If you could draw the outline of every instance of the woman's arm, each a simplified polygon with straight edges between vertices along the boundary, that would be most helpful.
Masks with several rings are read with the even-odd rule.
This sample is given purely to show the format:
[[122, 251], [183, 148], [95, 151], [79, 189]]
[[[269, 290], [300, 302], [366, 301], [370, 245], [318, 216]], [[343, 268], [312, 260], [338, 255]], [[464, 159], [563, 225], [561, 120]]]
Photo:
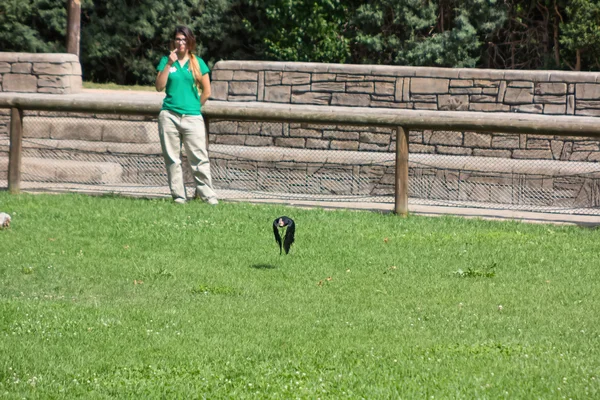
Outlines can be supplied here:
[[176, 50], [173, 50], [170, 54], [167, 63], [162, 71], [158, 72], [155, 84], [156, 90], [160, 92], [165, 89], [167, 82], [170, 68], [177, 59]]
[[204, 105], [211, 95], [211, 91], [210, 78], [208, 73], [207, 73], [202, 76], [202, 77], [200, 81], [201, 90], [202, 90], [200, 101], [201, 105]]

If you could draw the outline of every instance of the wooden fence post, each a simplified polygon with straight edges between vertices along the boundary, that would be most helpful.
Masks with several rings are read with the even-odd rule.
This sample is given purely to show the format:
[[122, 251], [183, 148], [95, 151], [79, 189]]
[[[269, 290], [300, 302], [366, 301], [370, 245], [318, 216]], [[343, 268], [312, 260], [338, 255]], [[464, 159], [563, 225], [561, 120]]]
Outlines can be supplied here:
[[81, 0], [67, 0], [67, 38], [66, 45], [67, 53], [76, 54], [79, 58], [80, 48], [80, 31], [81, 9]]
[[403, 127], [399, 126], [396, 129], [396, 158], [395, 181], [395, 206], [394, 211], [396, 214], [404, 217], [408, 215], [408, 154], [408, 130]]
[[10, 133], [9, 155], [8, 176], [8, 187], [9, 193], [16, 194], [20, 192], [21, 174], [22, 145], [23, 127], [23, 110], [18, 108], [11, 108]]

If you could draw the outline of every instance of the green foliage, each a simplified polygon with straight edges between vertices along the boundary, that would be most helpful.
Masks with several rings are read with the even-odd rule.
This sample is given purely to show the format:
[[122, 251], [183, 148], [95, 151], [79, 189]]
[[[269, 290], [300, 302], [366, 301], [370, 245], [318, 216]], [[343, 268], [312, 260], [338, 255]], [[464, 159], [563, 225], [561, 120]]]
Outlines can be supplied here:
[[579, 70], [588, 68], [593, 66], [597, 69], [600, 68], [600, 0], [571, 0], [566, 7], [567, 22], [561, 24], [561, 31], [560, 44], [563, 46], [561, 50], [566, 63], [573, 69]]
[[419, 0], [378, 0], [361, 5], [358, 9], [353, 22], [356, 27], [356, 62], [428, 66], [465, 67], [473, 67], [477, 65], [482, 51], [482, 44], [490, 34], [501, 26], [505, 18], [503, 10], [494, 1], [476, 0], [439, 2]]
[[250, 0], [249, 4], [258, 8], [256, 14], [256, 21], [245, 19], [247, 30], [260, 34], [265, 59], [288, 61], [327, 62], [344, 63], [350, 55], [349, 46], [349, 41], [343, 34], [348, 12], [345, 2], [338, 0], [323, 0], [319, 1], [305, 0], [281, 0], [254, 1]]
[[103, 2], [97, 2], [84, 13], [85, 18], [82, 22], [81, 57], [85, 71], [90, 71], [85, 78], [100, 82], [113, 81], [120, 83], [153, 84], [156, 74], [155, 68], [161, 56], [167, 54], [175, 25], [183, 24], [188, 26], [197, 33], [197, 53], [200, 57], [206, 54], [211, 40], [223, 33], [219, 23], [220, 15], [227, 9], [229, 2], [225, 0], [215, 1], [193, 0], [175, 0], [167, 2], [152, 0], [141, 0], [134, 3], [123, 0], [107, 0]]
[[[82, 0], [81, 35], [81, 59], [85, 81], [153, 86], [158, 60], [167, 53], [174, 26], [181, 24], [188, 25], [196, 34], [198, 41], [197, 54], [205, 59], [210, 66], [221, 59], [269, 60], [454, 67], [593, 69], [600, 69], [600, 0], [375, 0], [367, 2], [356, 0], [174, 0], [167, 2], [159, 0], [108, 0], [102, 1]], [[65, 51], [66, 9], [64, 0], [0, 0], [0, 48], [6, 51], [41, 52], [60, 52]]]
[[26, 52], [64, 52], [66, 31], [67, 15], [63, 0], [1, 0], [0, 5], [0, 47], [3, 51]]

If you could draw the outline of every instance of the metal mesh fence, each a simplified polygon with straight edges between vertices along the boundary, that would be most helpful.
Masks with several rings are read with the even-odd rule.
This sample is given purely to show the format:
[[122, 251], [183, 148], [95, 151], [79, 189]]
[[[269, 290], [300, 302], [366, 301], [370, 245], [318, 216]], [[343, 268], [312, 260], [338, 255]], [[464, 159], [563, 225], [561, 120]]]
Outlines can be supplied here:
[[[264, 122], [211, 121], [209, 127], [211, 168], [215, 187], [221, 199], [248, 199], [309, 200], [340, 202], [394, 203], [395, 132], [392, 128]], [[68, 191], [168, 196], [167, 178], [161, 153], [156, 119], [140, 117], [70, 113], [26, 112], [24, 119], [23, 159], [21, 188], [25, 190]], [[433, 147], [413, 143], [423, 132], [411, 132], [411, 153], [409, 157], [409, 195], [411, 204], [456, 206], [579, 214], [600, 214], [600, 165], [588, 155], [584, 161], [563, 160], [560, 156], [542, 160], [516, 158], [496, 157], [476, 155], [467, 147], [446, 147], [459, 154], [433, 154]], [[0, 124], [0, 187], [6, 187], [8, 158], [8, 114], [3, 112]], [[190, 198], [194, 192], [192, 175], [184, 158], [185, 181]], [[599, 145], [585, 138], [573, 138], [579, 145], [591, 149]], [[535, 155], [555, 154], [549, 149], [544, 153], [531, 153]], [[563, 145], [569, 140], [561, 138]]]
[[9, 135], [10, 117], [9, 110], [4, 109], [0, 109], [0, 190], [4, 190], [7, 189], [8, 173], [8, 162], [9, 140]]

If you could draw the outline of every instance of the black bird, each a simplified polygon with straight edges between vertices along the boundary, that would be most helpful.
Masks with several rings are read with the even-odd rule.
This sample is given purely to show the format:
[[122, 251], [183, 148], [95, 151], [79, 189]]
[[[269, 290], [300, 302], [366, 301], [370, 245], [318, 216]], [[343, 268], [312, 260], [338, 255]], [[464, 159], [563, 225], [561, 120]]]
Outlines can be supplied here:
[[[275, 239], [279, 245], [280, 249], [280, 255], [282, 252], [282, 245], [286, 254], [288, 254], [291, 246], [295, 239], [295, 225], [294, 221], [290, 218], [285, 216], [277, 217], [273, 222], [273, 230]], [[282, 231], [284, 239], [282, 244], [282, 234], [280, 234], [280, 230]]]

